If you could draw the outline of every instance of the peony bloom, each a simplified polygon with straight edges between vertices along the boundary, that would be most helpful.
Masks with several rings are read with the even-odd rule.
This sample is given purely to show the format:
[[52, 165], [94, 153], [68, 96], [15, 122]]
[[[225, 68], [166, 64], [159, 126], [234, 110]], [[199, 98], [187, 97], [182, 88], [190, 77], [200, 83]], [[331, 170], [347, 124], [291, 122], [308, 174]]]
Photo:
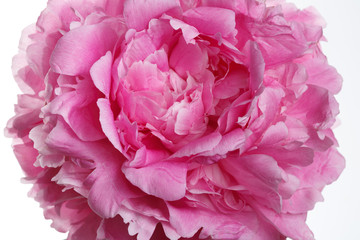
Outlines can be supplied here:
[[52, 226], [59, 231], [68, 233], [68, 240], [154, 240], [176, 239], [279, 240], [287, 237], [300, 240], [312, 240], [314, 236], [306, 224], [306, 215], [322, 197], [321, 192], [324, 187], [336, 180], [344, 167], [344, 160], [337, 150], [337, 143], [331, 128], [339, 111], [334, 95], [340, 91], [342, 79], [335, 69], [329, 65], [320, 47], [324, 22], [314, 9], [310, 8], [300, 11], [294, 5], [279, 0], [51, 0], [35, 24], [25, 29], [20, 44], [20, 51], [13, 61], [14, 76], [22, 91], [15, 109], [16, 115], [8, 123], [6, 134], [14, 139], [14, 152], [26, 175], [25, 179], [33, 185], [30, 195], [42, 205], [45, 217], [53, 221]]

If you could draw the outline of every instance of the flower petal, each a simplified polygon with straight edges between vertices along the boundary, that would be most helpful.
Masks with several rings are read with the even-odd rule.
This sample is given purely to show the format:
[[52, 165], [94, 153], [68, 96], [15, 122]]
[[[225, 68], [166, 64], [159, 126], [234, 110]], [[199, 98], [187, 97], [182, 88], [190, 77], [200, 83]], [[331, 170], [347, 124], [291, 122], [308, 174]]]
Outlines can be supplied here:
[[92, 65], [108, 51], [113, 49], [114, 46], [117, 39], [117, 33], [107, 24], [97, 24], [93, 25], [87, 25], [79, 27], [67, 33], [58, 41], [50, 58], [50, 65], [53, 71], [57, 73], [74, 76], [88, 73]]
[[175, 0], [127, 0], [124, 4], [124, 12], [123, 12], [127, 26], [136, 30], [140, 31], [146, 28], [150, 20], [160, 16], [164, 13], [176, 7], [180, 7], [179, 1]]
[[163, 199], [167, 201], [173, 201], [181, 199], [185, 195], [186, 181], [186, 177], [187, 169], [186, 164], [166, 161], [162, 161], [139, 168], [123, 167], [123, 171], [127, 179], [134, 185], [138, 187], [146, 193]]
[[93, 64], [90, 70], [90, 74], [93, 81], [95, 85], [99, 90], [100, 91], [105, 94], [106, 97], [109, 98], [111, 85], [111, 74], [113, 57], [111, 52], [109, 50], [107, 53], [96, 62]]
[[183, 13], [185, 22], [199, 30], [202, 33], [208, 35], [214, 35], [220, 33], [222, 37], [227, 37], [232, 35], [235, 36], [237, 32], [235, 28], [236, 23], [235, 22], [235, 12], [231, 10], [223, 8], [209, 7], [198, 7], [196, 8], [190, 9]]

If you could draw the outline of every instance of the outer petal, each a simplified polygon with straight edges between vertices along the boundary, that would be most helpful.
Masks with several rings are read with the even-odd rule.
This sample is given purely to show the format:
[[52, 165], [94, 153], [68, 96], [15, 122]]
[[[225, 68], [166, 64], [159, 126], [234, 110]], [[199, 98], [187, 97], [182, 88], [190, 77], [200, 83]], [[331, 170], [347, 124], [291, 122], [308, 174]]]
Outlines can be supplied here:
[[88, 25], [79, 27], [65, 34], [57, 43], [50, 59], [50, 65], [53, 71], [57, 73], [74, 76], [77, 75], [87, 74], [95, 61], [96, 61], [108, 51], [114, 48], [117, 38], [117, 33], [107, 24], [96, 24], [94, 25]]
[[29, 37], [36, 32], [36, 25], [31, 25], [23, 30], [21, 38], [19, 45], [19, 54], [14, 57], [12, 63], [12, 69], [14, 77], [16, 81], [22, 92], [27, 93], [37, 93], [43, 89], [44, 85], [42, 80], [28, 64], [26, 54], [26, 50], [29, 46], [29, 45], [33, 44], [33, 40]]
[[[208, 237], [212, 239], [253, 239], [257, 240], [268, 239], [282, 239], [276, 231], [270, 226], [266, 224], [260, 224], [255, 214], [250, 212], [245, 212], [235, 215], [225, 215], [218, 212], [207, 211], [200, 208], [193, 208], [188, 206], [175, 203], [167, 203], [170, 215], [170, 223], [179, 234], [184, 238], [199, 239], [204, 239]], [[191, 238], [200, 228], [204, 228], [200, 232], [199, 238]]]
[[307, 83], [309, 84], [313, 84], [327, 89], [333, 94], [335, 94], [339, 92], [341, 88], [342, 82], [342, 78], [338, 73], [335, 68], [329, 65], [328, 64], [325, 57], [324, 58], [314, 59], [307, 61], [303, 63], [306, 67], [306, 70], [308, 74], [308, 78]]
[[328, 128], [332, 126], [335, 120], [335, 117], [339, 112], [338, 104], [332, 95], [324, 88], [313, 85], [308, 85], [308, 88], [302, 95], [295, 103], [287, 112], [290, 115], [302, 120], [306, 124], [313, 125], [316, 127], [324, 128]]
[[96, 89], [80, 87], [82, 93], [74, 91], [68, 92], [60, 95], [46, 107], [51, 114], [57, 114], [63, 117], [66, 122], [72, 129], [79, 138], [86, 141], [95, 141], [104, 138], [104, 134], [101, 132], [98, 109], [96, 103], [93, 99], [97, 96], [91, 93]]
[[22, 169], [25, 173], [27, 177], [27, 178], [32, 179], [36, 177], [43, 169], [39, 167], [35, 167], [34, 164], [38, 155], [38, 152], [33, 147], [33, 145], [31, 141], [29, 141], [23, 144], [18, 144], [13, 146], [14, 153]]
[[265, 207], [259, 205], [255, 208], [259, 209], [262, 214], [284, 235], [296, 240], [314, 240], [314, 235], [306, 224], [305, 222], [306, 218], [306, 214], [279, 214]]
[[305, 213], [308, 211], [312, 210], [317, 202], [322, 201], [323, 201], [323, 197], [319, 191], [313, 188], [303, 188], [305, 189], [300, 189], [296, 191], [290, 199], [284, 201], [283, 204], [283, 211], [286, 212], [293, 214], [298, 214]]
[[97, 166], [93, 173], [88, 178], [84, 184], [91, 187], [89, 194], [88, 201], [91, 208], [100, 216], [104, 218], [113, 218], [119, 213], [122, 203], [125, 199], [138, 197], [143, 195], [143, 193], [133, 186], [129, 182], [124, 176], [120, 169], [121, 167], [119, 163], [120, 159], [116, 158], [117, 154], [108, 150], [103, 152], [102, 158], [97, 159]]
[[123, 219], [120, 216], [116, 216], [116, 217], [108, 219], [103, 219], [97, 231], [97, 237], [98, 239], [117, 240], [136, 240], [136, 236], [130, 236], [128, 232], [128, 225], [124, 223]]

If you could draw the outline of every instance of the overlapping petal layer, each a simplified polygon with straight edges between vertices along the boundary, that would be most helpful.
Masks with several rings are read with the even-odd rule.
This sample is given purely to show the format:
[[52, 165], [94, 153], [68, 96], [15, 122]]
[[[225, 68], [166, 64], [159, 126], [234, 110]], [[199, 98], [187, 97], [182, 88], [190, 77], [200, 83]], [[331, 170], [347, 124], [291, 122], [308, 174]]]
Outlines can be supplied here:
[[15, 109], [16, 115], [8, 123], [6, 134], [14, 139], [14, 152], [29, 181], [34, 185], [30, 195], [39, 201], [46, 217], [53, 220], [53, 227], [62, 232], [69, 232], [68, 240], [231, 239], [291, 239], [312, 240], [314, 236], [306, 224], [306, 214], [322, 199], [321, 192], [324, 187], [337, 179], [344, 167], [344, 160], [337, 150], [337, 143], [331, 129], [339, 112], [334, 95], [340, 91], [342, 79], [333, 67], [329, 66], [320, 46], [324, 22], [312, 8], [300, 11], [293, 5], [280, 0], [268, 1], [246, 0], [227, 1], [203, 0], [74, 0], [70, 1], [50, 0], [35, 26], [31, 26], [24, 30], [19, 53], [13, 60], [14, 76], [24, 94], [20, 95]]

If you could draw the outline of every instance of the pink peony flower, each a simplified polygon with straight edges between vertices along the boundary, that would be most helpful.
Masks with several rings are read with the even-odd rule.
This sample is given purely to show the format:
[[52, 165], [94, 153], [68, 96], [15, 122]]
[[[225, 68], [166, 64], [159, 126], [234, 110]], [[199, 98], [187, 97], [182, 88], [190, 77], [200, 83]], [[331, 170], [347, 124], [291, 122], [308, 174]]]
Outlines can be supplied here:
[[336, 180], [344, 167], [344, 160], [337, 150], [337, 143], [331, 129], [339, 110], [334, 95], [339, 92], [342, 80], [334, 68], [329, 66], [320, 46], [324, 22], [312, 7], [301, 11], [293, 5], [280, 0], [237, 0], [231, 1], [215, 0], [50, 0], [37, 22], [24, 30], [18, 55], [14, 57], [13, 66], [15, 78], [24, 94], [20, 95], [15, 109], [16, 115], [8, 123], [6, 134], [14, 139], [14, 152], [29, 182], [33, 184], [30, 195], [42, 205], [45, 217], [53, 220], [52, 227], [62, 232], [69, 232], [68, 240], [185, 239], [282, 239], [289, 238], [303, 240], [315, 239], [305, 222], [307, 213], [317, 202], [323, 200], [321, 193], [324, 186]]

